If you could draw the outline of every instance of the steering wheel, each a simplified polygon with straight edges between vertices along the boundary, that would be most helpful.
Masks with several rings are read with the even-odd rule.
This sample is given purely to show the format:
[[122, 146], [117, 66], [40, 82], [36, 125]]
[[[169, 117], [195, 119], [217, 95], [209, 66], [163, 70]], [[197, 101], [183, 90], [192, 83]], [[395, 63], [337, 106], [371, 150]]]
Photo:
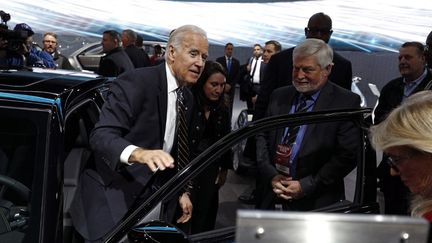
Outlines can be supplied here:
[[30, 197], [30, 189], [26, 186], [20, 182], [12, 178], [8, 177], [4, 175], [0, 175], [0, 234], [12, 231], [18, 228], [26, 226], [28, 222], [28, 207], [23, 207], [15, 206], [14, 203], [3, 198], [4, 193], [6, 188], [9, 188], [16, 192], [19, 197], [24, 200], [25, 203], [28, 204]]
[[[20, 182], [10, 177], [4, 175], [0, 175], [0, 185], [2, 185], [12, 189], [13, 190], [18, 193], [19, 196], [27, 202], [29, 201], [30, 191], [30, 189], [26, 186]], [[2, 196], [4, 190], [4, 186], [3, 189], [1, 191], [0, 196]]]

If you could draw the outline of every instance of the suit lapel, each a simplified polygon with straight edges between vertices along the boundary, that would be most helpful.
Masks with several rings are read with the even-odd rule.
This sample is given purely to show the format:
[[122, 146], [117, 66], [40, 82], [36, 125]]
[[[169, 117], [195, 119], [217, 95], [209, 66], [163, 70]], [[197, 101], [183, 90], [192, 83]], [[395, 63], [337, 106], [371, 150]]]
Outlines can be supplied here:
[[158, 111], [160, 122], [161, 120], [161, 130], [159, 131], [160, 135], [160, 145], [161, 149], [163, 146], [164, 136], [166, 127], [167, 111], [167, 83], [166, 70], [165, 65], [160, 65], [159, 72], [158, 74], [160, 77], [161, 82], [159, 84], [158, 105], [159, 113]]

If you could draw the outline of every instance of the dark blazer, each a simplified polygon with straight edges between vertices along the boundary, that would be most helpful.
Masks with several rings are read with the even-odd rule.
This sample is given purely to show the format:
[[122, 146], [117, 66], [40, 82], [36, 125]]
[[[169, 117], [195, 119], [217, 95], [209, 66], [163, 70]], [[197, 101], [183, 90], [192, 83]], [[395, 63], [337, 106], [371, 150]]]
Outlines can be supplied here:
[[134, 66], [130, 59], [124, 50], [120, 47], [119, 47], [112, 50], [102, 57], [99, 64], [98, 74], [108, 77], [116, 77], [122, 73], [126, 71], [134, 69]]
[[53, 59], [56, 65], [56, 68], [61, 69], [71, 70], [75, 70], [70, 63], [68, 59], [68, 58], [61, 54], [56, 50], [53, 55]]
[[225, 56], [221, 56], [223, 57], [219, 57], [215, 60], [223, 66], [227, 72], [226, 82], [232, 86], [232, 91], [235, 90], [235, 85], [237, 82], [237, 80], [240, 68], [240, 63], [237, 58], [232, 57], [231, 64], [231, 68], [229, 74], [228, 71], [226, 63], [226, 59]]
[[[81, 235], [90, 240], [97, 240], [114, 227], [134, 204], [145, 199], [177, 171], [173, 168], [153, 174], [146, 165], [138, 164], [133, 164], [129, 166], [119, 162], [120, 155], [127, 146], [132, 144], [141, 147], [151, 149], [162, 149], [164, 137], [167, 111], [167, 83], [165, 63], [157, 66], [135, 69], [119, 76], [112, 84], [108, 98], [101, 111], [100, 118], [90, 136], [90, 143], [95, 155], [94, 165], [90, 166], [82, 173], [75, 197], [71, 207], [71, 215], [73, 223]], [[193, 97], [188, 89], [184, 93], [187, 107], [192, 108]], [[186, 116], [190, 117], [190, 110]]]
[[135, 68], [145, 67], [150, 66], [150, 59], [146, 52], [141, 48], [139, 48], [134, 45], [130, 45], [125, 48], [124, 49], [124, 50], [131, 60]]
[[[378, 105], [374, 111], [375, 119], [374, 123], [379, 123], [384, 120], [391, 111], [402, 103], [404, 87], [403, 77], [398, 78], [394, 79], [389, 82], [382, 88], [379, 99]], [[416, 88], [413, 92], [414, 93], [424, 90], [428, 82], [432, 80], [432, 75], [431, 71], [427, 68], [427, 75]]]
[[[264, 117], [265, 113], [271, 93], [274, 89], [292, 84], [293, 53], [294, 47], [287, 49], [273, 55], [266, 67], [264, 78], [261, 83], [260, 95], [259, 95], [255, 105], [254, 121], [263, 117]], [[352, 69], [351, 62], [335, 52], [334, 53], [333, 61], [334, 65], [329, 77], [329, 80], [348, 90], [351, 90], [352, 76]]]
[[[344, 198], [344, 178], [356, 165], [361, 146], [359, 129], [349, 122], [333, 122], [321, 124], [308, 124], [297, 158], [296, 180], [300, 181], [302, 189], [306, 196], [289, 204], [294, 210], [310, 210], [332, 204]], [[273, 163], [276, 147], [282, 137], [284, 129], [279, 129], [270, 132], [257, 135], [257, 159], [259, 176], [265, 183], [264, 202], [257, 207], [264, 208], [269, 208], [275, 195], [271, 187], [271, 179], [278, 174]], [[327, 81], [316, 101], [313, 111], [352, 108], [360, 108], [360, 96]], [[298, 93], [293, 86], [288, 86], [277, 89], [272, 93], [266, 116], [288, 114]]]

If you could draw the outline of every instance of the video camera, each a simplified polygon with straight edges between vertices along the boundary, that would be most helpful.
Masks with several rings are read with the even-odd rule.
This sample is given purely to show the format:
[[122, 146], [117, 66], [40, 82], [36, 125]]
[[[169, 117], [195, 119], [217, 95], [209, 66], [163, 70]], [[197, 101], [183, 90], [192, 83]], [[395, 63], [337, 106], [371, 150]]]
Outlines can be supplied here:
[[13, 52], [21, 52], [28, 36], [28, 32], [27, 31], [17, 30], [9, 30], [7, 23], [10, 19], [11, 17], [9, 13], [5, 13], [4, 11], [0, 10], [1, 23], [0, 24], [0, 50], [5, 50]]

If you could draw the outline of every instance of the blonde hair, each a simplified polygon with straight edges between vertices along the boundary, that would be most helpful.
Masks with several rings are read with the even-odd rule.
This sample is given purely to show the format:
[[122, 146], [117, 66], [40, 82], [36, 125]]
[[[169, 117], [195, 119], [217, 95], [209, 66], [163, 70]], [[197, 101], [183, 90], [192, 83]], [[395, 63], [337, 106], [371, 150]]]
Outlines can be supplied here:
[[409, 97], [398, 107], [393, 110], [383, 122], [375, 126], [371, 127], [370, 132], [371, 141], [375, 148], [382, 150], [397, 146], [408, 146], [419, 151], [430, 153], [432, 153], [432, 91], [428, 91], [419, 92]]

